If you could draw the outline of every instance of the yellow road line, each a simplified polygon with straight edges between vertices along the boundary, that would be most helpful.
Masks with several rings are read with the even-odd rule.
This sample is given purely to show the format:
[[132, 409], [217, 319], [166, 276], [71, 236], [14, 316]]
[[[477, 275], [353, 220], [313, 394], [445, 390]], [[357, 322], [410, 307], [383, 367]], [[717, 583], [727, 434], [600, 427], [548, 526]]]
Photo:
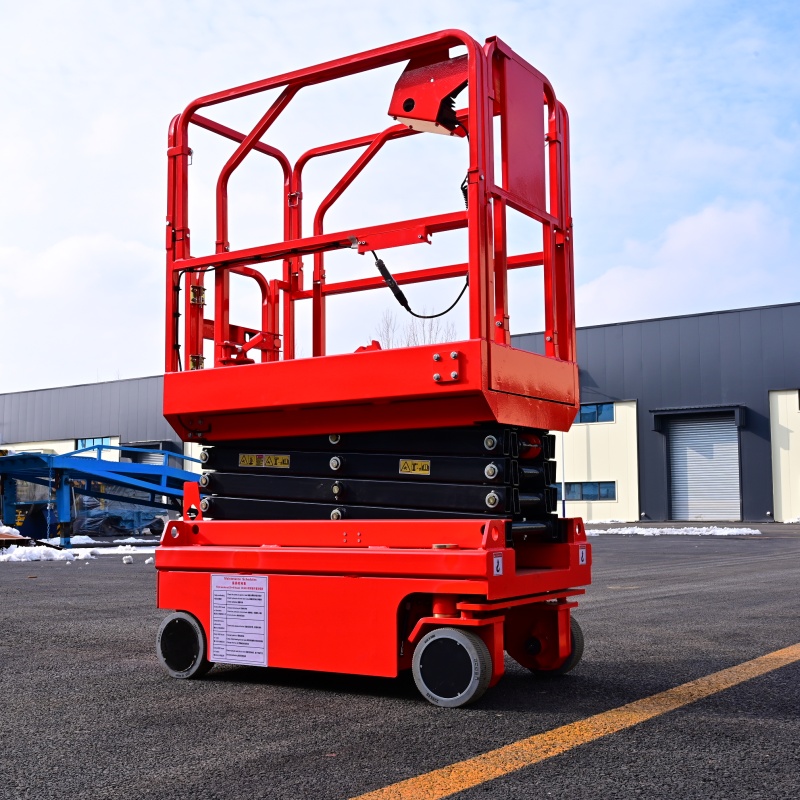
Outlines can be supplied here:
[[789, 664], [800, 661], [800, 643], [788, 647], [623, 706], [553, 730], [524, 739], [477, 756], [359, 796], [351, 800], [437, 800], [505, 775], [679, 708]]

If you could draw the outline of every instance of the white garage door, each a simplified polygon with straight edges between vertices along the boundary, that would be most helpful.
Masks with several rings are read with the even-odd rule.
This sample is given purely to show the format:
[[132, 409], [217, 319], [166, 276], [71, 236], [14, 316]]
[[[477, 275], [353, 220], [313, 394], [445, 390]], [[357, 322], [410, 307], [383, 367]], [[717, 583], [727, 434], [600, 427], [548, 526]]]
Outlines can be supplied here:
[[671, 493], [671, 518], [677, 520], [706, 520], [733, 521], [741, 519], [738, 431], [732, 414], [709, 417], [672, 420], [669, 426], [669, 442]]

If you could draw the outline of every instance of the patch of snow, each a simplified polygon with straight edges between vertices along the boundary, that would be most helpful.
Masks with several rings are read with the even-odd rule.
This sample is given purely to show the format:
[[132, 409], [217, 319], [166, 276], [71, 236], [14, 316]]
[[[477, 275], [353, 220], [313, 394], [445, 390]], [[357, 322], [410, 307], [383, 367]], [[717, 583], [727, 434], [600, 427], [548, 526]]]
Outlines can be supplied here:
[[18, 530], [12, 527], [6, 526], [0, 523], [0, 534], [15, 535], [20, 535]]
[[623, 520], [608, 519], [606, 520], [594, 520], [588, 521], [584, 520], [584, 525], [597, 525], [620, 524], [626, 522]]
[[796, 518], [785, 520], [784, 519], [783, 524], [800, 524], [800, 517], [796, 517]]
[[[96, 544], [98, 541], [87, 535], [77, 535], [69, 537], [72, 545], [92, 544]], [[60, 537], [54, 537], [41, 540], [47, 543], [58, 545], [61, 541]]]
[[146, 539], [130, 537], [123, 539], [116, 539], [112, 541], [117, 544], [132, 543], [152, 543], [153, 539]]
[[154, 553], [156, 548], [155, 545], [150, 547], [139, 547], [129, 544], [125, 544], [114, 547], [93, 548], [91, 552], [96, 555], [114, 555], [140, 553]]
[[152, 557], [150, 557], [146, 559], [144, 563], [147, 565], [155, 563], [154, 562], [154, 558]]
[[611, 535], [609, 534], [652, 536], [671, 535], [717, 536], [760, 535], [760, 531], [748, 528], [741, 528], [719, 527], [715, 526], [703, 527], [661, 528], [632, 526], [623, 528], [586, 530], [586, 536]]
[[82, 550], [78, 551], [64, 550], [58, 550], [45, 546], [25, 547], [17, 545], [12, 545], [0, 552], [0, 562], [58, 561], [70, 562], [75, 561], [85, 561], [92, 558], [95, 550]]
[[122, 558], [122, 563], [127, 565], [128, 564], [132, 564], [133, 562], [133, 557], [129, 555], [127, 555]]

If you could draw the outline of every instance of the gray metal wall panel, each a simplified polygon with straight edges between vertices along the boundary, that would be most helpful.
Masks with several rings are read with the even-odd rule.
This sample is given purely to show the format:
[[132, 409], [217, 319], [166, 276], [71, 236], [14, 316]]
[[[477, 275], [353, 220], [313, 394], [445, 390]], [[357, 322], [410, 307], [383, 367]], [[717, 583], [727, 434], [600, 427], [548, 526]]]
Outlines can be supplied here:
[[772, 315], [763, 315], [761, 319], [761, 327], [762, 343], [769, 343], [767, 347], [762, 345], [763, 371], [765, 375], [783, 375], [787, 349], [798, 350], [798, 342], [786, 342], [783, 336], [784, 314], [774, 314]]
[[[617, 386], [624, 385], [625, 365], [624, 359], [620, 358], [606, 359], [606, 369], [604, 379], [604, 385], [609, 386]], [[624, 344], [624, 336], [622, 327], [618, 327], [608, 331], [608, 335], [605, 342], [606, 346], [616, 352], [622, 352]], [[610, 398], [602, 398], [607, 401]]]
[[668, 407], [681, 405], [683, 395], [681, 383], [680, 337], [682, 327], [677, 320], [663, 320], [658, 323], [658, 338], [654, 350], [660, 356], [661, 405]]
[[[731, 314], [720, 315], [720, 349], [719, 353], [720, 371], [719, 404], [737, 403], [742, 394], [742, 370], [741, 329], [739, 316]], [[712, 353], [708, 353], [708, 357], [712, 357]]]
[[[583, 328], [578, 330], [577, 343], [582, 402], [599, 402], [605, 400], [638, 400], [640, 508], [653, 520], [669, 518], [666, 436], [654, 429], [652, 409], [738, 405], [746, 407], [744, 427], [740, 429], [742, 516], [745, 520], [768, 520], [766, 512], [772, 510], [772, 476], [769, 422], [769, 391], [800, 388], [800, 303]], [[540, 333], [514, 337], [514, 345], [542, 353]]]
[[643, 343], [642, 330], [640, 326], [619, 326], [622, 332], [622, 350], [620, 359], [623, 364], [623, 378], [622, 383], [618, 385], [619, 389], [625, 389], [633, 393], [630, 398], [621, 397], [621, 399], [631, 399], [642, 395], [644, 382], [642, 366], [643, 362]]
[[681, 396], [683, 395], [686, 387], [701, 385], [702, 370], [700, 361], [699, 338], [699, 322], [697, 318], [686, 319], [687, 324], [678, 326], [679, 352], [679, 361], [678, 366], [680, 377]]
[[721, 363], [718, 357], [720, 350], [720, 319], [718, 315], [709, 315], [697, 317], [697, 345], [699, 364], [699, 397], [702, 405], [709, 405], [718, 404], [722, 383]]
[[123, 442], [163, 440], [179, 442], [179, 438], [163, 418], [162, 396], [163, 377], [152, 377], [0, 395], [0, 441], [7, 442], [88, 438], [98, 436], [119, 436]]
[[44, 417], [45, 413], [46, 403], [46, 398], [37, 392], [31, 398], [31, 402], [28, 409], [28, 416], [31, 423], [32, 421], [32, 431], [36, 440], [42, 440], [51, 438], [44, 435], [46, 429]]
[[800, 348], [797, 344], [798, 326], [791, 307], [783, 307], [781, 317], [783, 330], [782, 335], [783, 341], [787, 343], [784, 353], [783, 367], [784, 371], [782, 386], [777, 388], [791, 388], [792, 377], [800, 374]]

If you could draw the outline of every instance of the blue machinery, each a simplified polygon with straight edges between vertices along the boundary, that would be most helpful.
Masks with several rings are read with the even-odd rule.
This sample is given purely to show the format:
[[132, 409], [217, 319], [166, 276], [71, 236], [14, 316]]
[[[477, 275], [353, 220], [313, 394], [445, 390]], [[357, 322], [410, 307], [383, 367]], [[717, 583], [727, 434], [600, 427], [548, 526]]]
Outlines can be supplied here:
[[[2, 519], [5, 524], [13, 526], [16, 522], [17, 496], [17, 480], [50, 488], [47, 513], [48, 526], [52, 519], [57, 526], [61, 546], [69, 547], [72, 517], [72, 494], [86, 495], [107, 500], [115, 500], [155, 508], [180, 511], [181, 507], [184, 482], [198, 480], [198, 474], [171, 465], [176, 461], [201, 463], [196, 459], [164, 450], [96, 445], [62, 455], [23, 453], [0, 457], [0, 483], [2, 487]], [[120, 457], [127, 456], [130, 460], [111, 461], [103, 459], [103, 451], [119, 451]], [[114, 489], [137, 490], [142, 493], [138, 498], [115, 493]], [[53, 503], [55, 507], [55, 516], [51, 511]]]

